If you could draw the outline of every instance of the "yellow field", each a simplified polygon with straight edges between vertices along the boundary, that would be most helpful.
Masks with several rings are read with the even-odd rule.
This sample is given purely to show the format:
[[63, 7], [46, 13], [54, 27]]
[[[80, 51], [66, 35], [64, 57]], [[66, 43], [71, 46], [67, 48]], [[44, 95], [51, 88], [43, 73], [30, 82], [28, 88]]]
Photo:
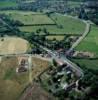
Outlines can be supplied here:
[[24, 53], [27, 51], [28, 47], [28, 42], [25, 40], [20, 38], [14, 37], [6, 37], [2, 39], [4, 39], [3, 42], [1, 37], [0, 40], [0, 54], [11, 54]]

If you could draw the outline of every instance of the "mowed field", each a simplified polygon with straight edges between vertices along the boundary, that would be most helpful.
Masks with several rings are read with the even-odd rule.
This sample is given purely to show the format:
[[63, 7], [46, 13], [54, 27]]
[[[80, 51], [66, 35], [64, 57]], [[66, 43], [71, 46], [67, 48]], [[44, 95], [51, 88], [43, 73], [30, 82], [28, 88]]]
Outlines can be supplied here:
[[29, 46], [28, 47], [29, 43], [25, 40], [20, 38], [14, 37], [4, 37], [2, 42], [2, 38], [0, 38], [0, 54], [11, 54], [24, 53], [28, 50]]
[[[22, 73], [16, 73], [16, 68], [19, 67], [18, 57], [21, 57], [19, 56], [15, 57], [3, 57], [0, 63], [0, 100], [19, 100], [19, 99], [21, 96], [24, 90], [28, 85], [30, 83], [29, 78], [29, 71]], [[47, 68], [49, 63], [47, 62], [49, 61], [45, 61], [34, 57], [32, 59], [33, 66], [31, 67], [33, 68], [32, 71], [32, 81], [35, 78], [43, 71]]]
[[59, 14], [52, 14], [51, 17], [57, 24], [58, 25], [51, 25], [37, 26], [27, 26], [19, 27], [20, 30], [24, 32], [36, 32], [37, 29], [42, 29], [43, 31], [43, 28], [46, 28], [48, 32], [52, 34], [52, 33], [55, 34], [82, 34], [84, 32], [85, 28], [85, 23], [84, 23], [81, 21], [77, 19], [72, 18], [68, 16], [64, 16]]
[[87, 37], [77, 46], [76, 50], [81, 51], [86, 51], [96, 54], [94, 55], [98, 57], [98, 26], [92, 25], [91, 28], [91, 30]]

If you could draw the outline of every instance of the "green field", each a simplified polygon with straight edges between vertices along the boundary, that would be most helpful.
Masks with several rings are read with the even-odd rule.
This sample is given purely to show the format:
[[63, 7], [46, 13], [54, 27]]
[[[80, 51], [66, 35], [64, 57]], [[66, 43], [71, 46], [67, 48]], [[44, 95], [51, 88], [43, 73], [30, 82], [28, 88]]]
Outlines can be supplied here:
[[0, 1], [0, 8], [13, 7], [15, 7], [19, 5], [15, 2], [9, 1]]
[[98, 55], [98, 27], [96, 26], [91, 26], [91, 30], [87, 37], [78, 45], [80, 46], [77, 46], [76, 50], [83, 51], [88, 51], [94, 53], [96, 55]]
[[[60, 14], [56, 14], [56, 13], [50, 15], [51, 18], [50, 18], [45, 14], [44, 14], [37, 12], [32, 12], [28, 11], [30, 12], [19, 11], [15, 10], [13, 11], [7, 10], [9, 11], [1, 11], [0, 13], [3, 13], [9, 16], [10, 19], [11, 17], [11, 19], [19, 21], [25, 25], [29, 25], [27, 26], [23, 26], [19, 27], [20, 31], [25, 32], [36, 32], [37, 28], [38, 29], [44, 30], [42, 29], [46, 28], [49, 33], [54, 34], [82, 34], [84, 32], [85, 28], [85, 23], [83, 23], [83, 22], [79, 20], [68, 16], [64, 16]], [[53, 24], [53, 25], [39, 25], [41, 24]], [[41, 32], [43, 35], [43, 31]], [[56, 25], [54, 25], [55, 24], [56, 22]], [[34, 26], [35, 25], [37, 26]]]
[[73, 60], [76, 64], [77, 63], [82, 66], [90, 69], [98, 70], [98, 59], [93, 60], [85, 59], [72, 59], [72, 62]]
[[46, 28], [48, 32], [52, 34], [52, 33], [55, 34], [80, 34], [84, 32], [85, 28], [85, 24], [81, 21], [67, 16], [63, 16], [59, 14], [53, 14], [52, 13], [51, 18], [56, 21], [57, 25], [48, 25], [44, 26], [46, 25], [42, 26], [26, 26], [28, 27], [24, 26], [19, 28], [21, 31], [26, 32], [36, 32], [37, 29], [41, 29]]
[[39, 24], [55, 24], [54, 21], [51, 20], [47, 15], [39, 13], [28, 12], [16, 11], [1, 11], [1, 13], [4, 13], [9, 16], [9, 18], [14, 20], [17, 21], [18, 21], [24, 24], [24, 25], [28, 25]]

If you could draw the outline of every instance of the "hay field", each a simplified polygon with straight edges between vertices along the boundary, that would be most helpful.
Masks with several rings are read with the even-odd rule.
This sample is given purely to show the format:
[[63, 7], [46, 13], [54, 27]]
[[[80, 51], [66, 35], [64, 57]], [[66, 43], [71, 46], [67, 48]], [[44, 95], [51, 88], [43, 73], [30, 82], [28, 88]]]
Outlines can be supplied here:
[[29, 43], [25, 40], [20, 38], [14, 37], [4, 37], [2, 42], [2, 38], [0, 38], [0, 54], [11, 54], [24, 53], [28, 50], [28, 45]]

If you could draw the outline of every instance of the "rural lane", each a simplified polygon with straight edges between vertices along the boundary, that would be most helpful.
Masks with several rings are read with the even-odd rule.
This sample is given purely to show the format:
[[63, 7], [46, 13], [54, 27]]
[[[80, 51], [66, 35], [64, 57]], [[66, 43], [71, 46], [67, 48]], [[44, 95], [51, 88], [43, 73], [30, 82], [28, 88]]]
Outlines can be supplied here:
[[86, 27], [84, 33], [83, 32], [82, 36], [79, 37], [79, 38], [72, 46], [68, 51], [69, 53], [80, 44], [83, 39], [87, 36], [90, 30], [90, 23], [86, 21], [82, 21], [86, 24]]

